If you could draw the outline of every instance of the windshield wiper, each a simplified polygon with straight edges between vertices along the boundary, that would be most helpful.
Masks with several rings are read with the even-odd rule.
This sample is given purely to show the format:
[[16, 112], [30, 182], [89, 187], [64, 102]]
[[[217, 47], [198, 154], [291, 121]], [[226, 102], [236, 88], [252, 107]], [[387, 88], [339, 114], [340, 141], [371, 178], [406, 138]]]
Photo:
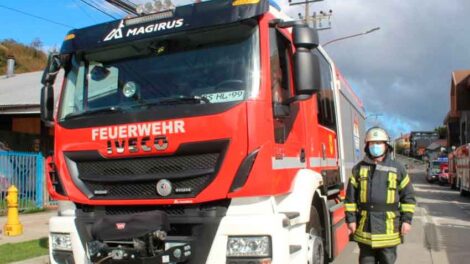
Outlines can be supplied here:
[[201, 104], [210, 103], [210, 102], [207, 98], [198, 96], [181, 96], [179, 97], [175, 97], [161, 98], [156, 100], [146, 101], [145, 101], [133, 107], [151, 106], [162, 105], [183, 104]]
[[112, 107], [108, 107], [91, 110], [82, 112], [74, 112], [69, 114], [64, 117], [64, 119], [68, 119], [80, 117], [87, 116], [94, 114], [107, 113], [118, 112], [122, 112], [123, 109], [119, 107], [113, 106]]

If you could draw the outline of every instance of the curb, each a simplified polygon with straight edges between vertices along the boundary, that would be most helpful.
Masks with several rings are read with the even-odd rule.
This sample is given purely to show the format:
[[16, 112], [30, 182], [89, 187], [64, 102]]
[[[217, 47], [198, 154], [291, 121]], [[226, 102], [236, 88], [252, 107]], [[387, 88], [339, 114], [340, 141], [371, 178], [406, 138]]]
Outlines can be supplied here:
[[[431, 255], [432, 261], [433, 263], [440, 264], [449, 264], [447, 254], [445, 251], [439, 250], [439, 245], [431, 245], [428, 240], [427, 238], [428, 236], [425, 236], [426, 244]], [[435, 231], [433, 232], [427, 232], [426, 233], [427, 235], [431, 235], [435, 234], [434, 240], [437, 241], [437, 237], [438, 229], [436, 228], [437, 224], [424, 207], [420, 207], [422, 211], [423, 221], [425, 232], [427, 228], [429, 225], [430, 231]], [[436, 249], [437, 246], [437, 251]]]
[[42, 256], [33, 258], [11, 263], [9, 264], [48, 264], [50, 263], [48, 254], [44, 256]]

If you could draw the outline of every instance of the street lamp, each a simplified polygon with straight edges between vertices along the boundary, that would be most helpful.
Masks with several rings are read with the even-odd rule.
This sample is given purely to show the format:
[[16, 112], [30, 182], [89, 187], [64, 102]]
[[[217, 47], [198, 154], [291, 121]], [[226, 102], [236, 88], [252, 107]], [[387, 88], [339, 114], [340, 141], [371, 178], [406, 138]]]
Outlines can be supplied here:
[[331, 40], [321, 45], [324, 47], [334, 42], [335, 42], [346, 39], [351, 38], [368, 34], [373, 32], [376, 31], [380, 30], [380, 27], [376, 27], [374, 28], [364, 32], [347, 36]]

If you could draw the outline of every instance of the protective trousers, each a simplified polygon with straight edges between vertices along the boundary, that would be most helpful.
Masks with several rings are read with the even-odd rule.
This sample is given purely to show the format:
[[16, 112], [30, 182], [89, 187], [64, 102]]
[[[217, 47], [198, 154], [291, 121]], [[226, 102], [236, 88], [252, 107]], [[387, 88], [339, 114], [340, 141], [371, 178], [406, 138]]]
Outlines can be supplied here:
[[372, 248], [368, 245], [360, 243], [358, 243], [360, 249], [359, 262], [361, 264], [391, 264], [395, 263], [397, 256], [397, 246], [381, 248]]

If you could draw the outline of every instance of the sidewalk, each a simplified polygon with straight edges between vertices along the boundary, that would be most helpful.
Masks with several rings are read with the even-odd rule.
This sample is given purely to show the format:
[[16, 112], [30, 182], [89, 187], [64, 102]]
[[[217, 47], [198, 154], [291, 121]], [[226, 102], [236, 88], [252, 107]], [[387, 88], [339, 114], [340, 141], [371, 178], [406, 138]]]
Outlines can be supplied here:
[[15, 243], [33, 240], [49, 236], [48, 235], [48, 226], [49, 218], [57, 214], [57, 210], [51, 210], [43, 212], [30, 214], [20, 214], [20, 222], [23, 226], [23, 234], [18, 236], [5, 236], [3, 233], [3, 228], [7, 221], [7, 216], [0, 216], [0, 226], [2, 231], [0, 235], [0, 245], [8, 243]]
[[[426, 217], [426, 213], [424, 209], [418, 206], [417, 205], [415, 214], [413, 218], [412, 228], [411, 232], [407, 235], [405, 239], [405, 243], [398, 247], [398, 253], [397, 264], [403, 263], [403, 264], [407, 263], [422, 264], [437, 263], [433, 259], [433, 255], [431, 251], [427, 246], [425, 242], [426, 240], [425, 236], [426, 224], [427, 224]], [[447, 262], [437, 262], [440, 264], [444, 264]]]
[[[18, 236], [12, 236], [12, 237], [3, 235], [3, 228], [7, 220], [7, 216], [0, 216], [0, 228], [2, 231], [0, 234], [0, 245], [8, 243], [16, 243], [39, 239], [41, 238], [48, 237], [48, 233], [49, 229], [48, 225], [49, 221], [49, 218], [57, 214], [57, 210], [49, 210], [44, 212], [29, 214], [20, 214], [20, 222], [23, 226], [23, 234]], [[12, 263], [13, 264], [46, 264], [50, 262], [47, 255]]]
[[[446, 264], [446, 261], [436, 262], [435, 258], [432, 251], [426, 246], [425, 229], [427, 222], [426, 218], [427, 218], [425, 210], [417, 206], [412, 225], [412, 229], [408, 235], [405, 238], [404, 244], [399, 245], [397, 250], [398, 256], [396, 264], [406, 264], [410, 263], [419, 264], [428, 264], [433, 263]], [[334, 264], [343, 264], [358, 263], [359, 249], [355, 242], [350, 242], [345, 250], [335, 259]]]

